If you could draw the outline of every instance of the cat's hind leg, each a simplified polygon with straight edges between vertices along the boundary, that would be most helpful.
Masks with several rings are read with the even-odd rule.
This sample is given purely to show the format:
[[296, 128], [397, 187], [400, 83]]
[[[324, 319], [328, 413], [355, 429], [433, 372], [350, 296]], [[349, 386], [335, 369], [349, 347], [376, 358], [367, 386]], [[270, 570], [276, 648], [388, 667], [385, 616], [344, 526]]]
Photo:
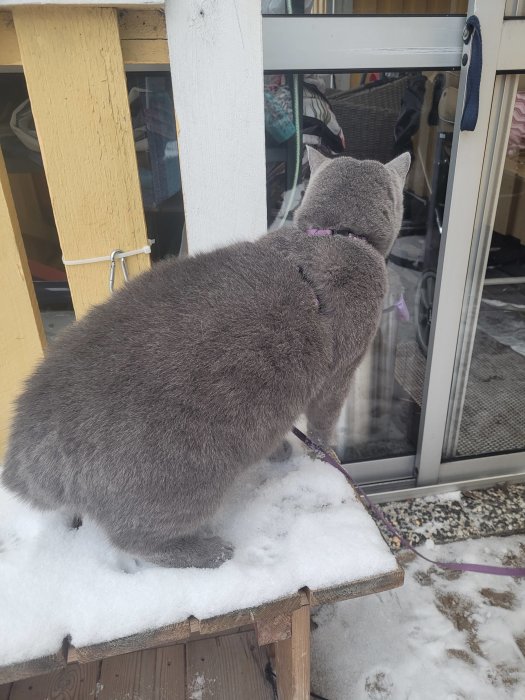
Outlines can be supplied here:
[[288, 440], [284, 440], [270, 455], [268, 459], [272, 462], [283, 462], [289, 459], [292, 455], [293, 450], [291, 445]]
[[111, 535], [112, 539], [116, 545], [130, 553], [147, 561], [164, 567], [181, 568], [216, 568], [233, 556], [234, 550], [233, 546], [219, 537], [200, 532], [165, 539], [153, 537], [151, 532], [144, 535], [136, 530]]

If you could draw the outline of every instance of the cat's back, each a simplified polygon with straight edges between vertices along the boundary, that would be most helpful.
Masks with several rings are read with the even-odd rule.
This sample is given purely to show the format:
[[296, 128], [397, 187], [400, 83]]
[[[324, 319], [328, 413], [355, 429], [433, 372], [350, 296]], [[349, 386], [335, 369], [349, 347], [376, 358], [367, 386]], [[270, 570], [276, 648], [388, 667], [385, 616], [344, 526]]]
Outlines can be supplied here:
[[107, 453], [117, 449], [131, 460], [165, 442], [166, 435], [202, 435], [205, 425], [215, 425], [215, 430], [244, 421], [256, 423], [256, 412], [263, 406], [278, 405], [278, 394], [290, 393], [293, 377], [302, 372], [308, 384], [327, 360], [322, 332], [315, 324], [316, 309], [301, 287], [300, 278], [290, 273], [289, 263], [257, 244], [243, 243], [204, 255], [156, 264], [153, 270], [132, 281], [59, 337], [29, 382], [18, 402], [7, 458], [7, 466], [44, 460], [42, 468], [74, 458], [79, 463], [102, 461]]

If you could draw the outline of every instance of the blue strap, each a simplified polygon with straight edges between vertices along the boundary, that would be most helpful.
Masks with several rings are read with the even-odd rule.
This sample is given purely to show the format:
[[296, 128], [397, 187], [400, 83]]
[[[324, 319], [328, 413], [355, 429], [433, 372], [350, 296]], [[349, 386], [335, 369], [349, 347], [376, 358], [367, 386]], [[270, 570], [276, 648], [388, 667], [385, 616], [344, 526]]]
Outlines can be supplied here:
[[461, 131], [474, 131], [477, 123], [479, 107], [479, 96], [482, 68], [482, 40], [479, 19], [474, 15], [467, 18], [463, 38], [466, 46], [471, 42], [470, 57], [467, 76], [466, 94], [460, 126]]

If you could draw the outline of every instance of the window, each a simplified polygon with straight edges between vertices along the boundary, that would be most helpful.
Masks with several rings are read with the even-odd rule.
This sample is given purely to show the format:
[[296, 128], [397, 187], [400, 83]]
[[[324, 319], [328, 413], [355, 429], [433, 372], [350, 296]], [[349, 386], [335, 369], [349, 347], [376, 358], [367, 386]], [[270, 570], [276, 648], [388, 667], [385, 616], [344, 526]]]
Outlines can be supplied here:
[[[47, 338], [51, 341], [58, 332], [75, 318], [55, 222], [26, 85], [22, 74], [0, 74], [0, 144], [5, 160], [23, 240]], [[178, 255], [185, 247], [184, 211], [170, 73], [148, 73], [138, 72], [127, 74], [128, 91], [143, 203], [149, 239], [156, 241], [152, 245], [152, 260], [156, 261], [170, 255]]]
[[438, 257], [441, 235], [459, 76], [456, 71], [429, 71], [316, 74], [271, 73], [265, 76], [265, 109], [268, 224], [274, 228], [290, 219], [304, 192], [309, 175], [304, 145], [309, 143], [330, 156], [348, 155], [361, 159], [369, 158], [385, 162], [405, 151], [411, 152], [413, 159], [405, 190], [405, 216], [401, 232], [387, 261], [390, 285], [379, 331], [370, 350], [357, 371], [337, 428], [337, 442], [340, 458], [351, 461], [415, 454], [417, 443]]

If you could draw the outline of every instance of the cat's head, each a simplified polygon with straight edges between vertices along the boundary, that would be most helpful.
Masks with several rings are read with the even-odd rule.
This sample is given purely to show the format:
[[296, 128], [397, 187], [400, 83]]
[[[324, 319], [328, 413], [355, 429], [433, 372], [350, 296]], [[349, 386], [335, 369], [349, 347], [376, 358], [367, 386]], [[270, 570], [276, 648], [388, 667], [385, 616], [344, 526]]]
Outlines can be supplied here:
[[371, 160], [359, 160], [349, 157], [328, 158], [313, 148], [307, 146], [311, 177], [302, 202], [294, 214], [295, 225], [303, 231], [311, 228], [340, 230], [349, 229], [363, 237], [383, 255], [387, 256], [400, 230], [403, 213], [403, 186], [411, 161], [410, 155], [405, 153], [386, 164]]

